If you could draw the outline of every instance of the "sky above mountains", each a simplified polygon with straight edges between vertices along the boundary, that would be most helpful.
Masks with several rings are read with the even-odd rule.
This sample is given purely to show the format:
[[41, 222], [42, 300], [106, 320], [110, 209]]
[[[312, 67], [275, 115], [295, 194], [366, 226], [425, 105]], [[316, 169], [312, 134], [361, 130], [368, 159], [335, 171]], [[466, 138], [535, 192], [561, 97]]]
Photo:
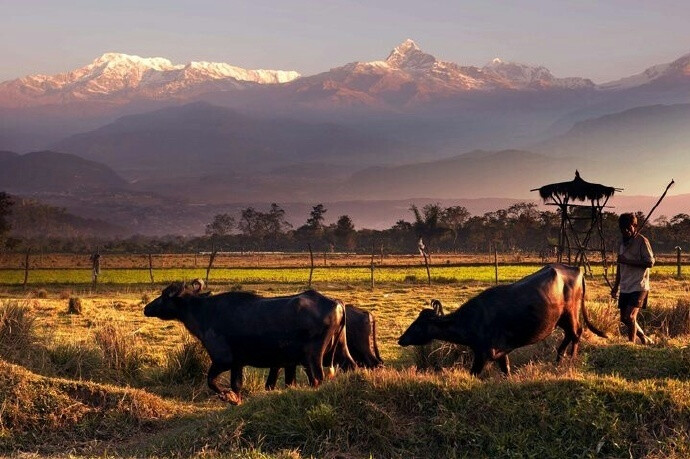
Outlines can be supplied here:
[[379, 0], [372, 2], [358, 0], [226, 1], [151, 0], [145, 2], [126, 0], [96, 2], [80, 0], [18, 2], [14, 0], [0, 0], [0, 6], [4, 13], [0, 19], [0, 81], [37, 73], [51, 74], [73, 69], [106, 52], [113, 51], [149, 56], [164, 56], [178, 62], [201, 60], [227, 62], [241, 67], [296, 70], [305, 75], [317, 73], [347, 62], [379, 59], [382, 53], [409, 36], [440, 59], [481, 67], [496, 56], [505, 60], [544, 65], [559, 77], [582, 76], [600, 83], [637, 73], [652, 65], [670, 61], [690, 51], [690, 32], [686, 18], [690, 16], [690, 3], [682, 0], [661, 0], [654, 2], [635, 0], [582, 1], [565, 3], [542, 0], [510, 1], [476, 1], [430, 0], [422, 4], [408, 0]]

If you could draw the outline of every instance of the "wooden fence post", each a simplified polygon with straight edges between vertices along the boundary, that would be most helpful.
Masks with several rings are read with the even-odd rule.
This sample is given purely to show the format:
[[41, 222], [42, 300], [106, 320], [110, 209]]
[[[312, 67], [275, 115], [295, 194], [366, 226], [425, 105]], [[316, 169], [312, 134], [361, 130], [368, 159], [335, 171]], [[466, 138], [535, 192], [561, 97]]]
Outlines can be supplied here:
[[26, 289], [28, 282], [29, 273], [29, 269], [30, 255], [31, 249], [32, 248], [28, 247], [25, 255], [24, 270], [24, 275], [23, 288]]
[[495, 283], [497, 284], [499, 283], [498, 274], [498, 263], [497, 252], [497, 248], [496, 244], [493, 245], [494, 257], [495, 277]]
[[152, 255], [150, 252], [148, 255], [149, 272], [151, 285], [152, 284], [154, 283], [154, 279], [152, 261]]
[[210, 255], [209, 262], [208, 266], [207, 266], [205, 282], [208, 284], [210, 273], [212, 266], [217, 254], [217, 249], [214, 242], [213, 242], [212, 247], [212, 251]]
[[374, 247], [374, 243], [372, 243], [371, 262], [370, 262], [371, 282], [371, 290], [373, 291], [375, 287], [374, 270], [375, 270], [374, 257], [374, 251], [375, 251]]
[[682, 250], [680, 246], [676, 246], [675, 249], [676, 249], [677, 261], [677, 276], [679, 279], [682, 275], [681, 268], [681, 250]]
[[312, 248], [310, 243], [309, 242], [308, 247], [310, 255], [310, 270], [308, 283], [308, 287], [311, 288], [313, 274], [314, 268], [314, 258]]

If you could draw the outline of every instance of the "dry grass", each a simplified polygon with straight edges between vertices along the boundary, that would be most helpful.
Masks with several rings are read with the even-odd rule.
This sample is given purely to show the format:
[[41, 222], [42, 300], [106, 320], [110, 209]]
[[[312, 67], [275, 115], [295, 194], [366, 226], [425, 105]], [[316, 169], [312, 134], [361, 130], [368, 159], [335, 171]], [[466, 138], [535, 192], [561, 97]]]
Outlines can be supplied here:
[[[156, 298], [159, 287], [100, 287], [97, 292], [78, 291], [84, 307], [81, 315], [66, 315], [64, 299], [5, 300], [3, 304], [16, 303], [33, 318], [29, 342], [45, 347], [50, 366], [31, 368], [70, 378], [130, 384], [165, 396], [169, 401], [142, 392], [120, 407], [111, 401], [130, 393], [120, 388], [24, 375], [15, 380], [29, 388], [19, 408], [12, 406], [12, 418], [0, 412], [3, 428], [0, 432], [1, 452], [14, 453], [17, 449], [45, 452], [67, 451], [55, 445], [86, 455], [162, 456], [289, 457], [313, 456], [376, 457], [515, 457], [519, 456], [686, 457], [690, 454], [687, 432], [690, 425], [690, 337], [682, 319], [687, 317], [690, 282], [668, 278], [655, 280], [648, 310], [642, 312], [643, 327], [660, 338], [655, 346], [629, 346], [618, 333], [618, 312], [603, 282], [589, 282], [587, 307], [593, 322], [614, 336], [608, 341], [585, 334], [579, 359], [555, 367], [555, 347], [563, 336], [558, 331], [545, 341], [510, 354], [514, 375], [506, 380], [493, 364], [480, 379], [469, 377], [466, 350], [438, 344], [425, 351], [404, 350], [397, 345], [397, 338], [433, 297], [441, 300], [448, 313], [491, 284], [465, 281], [429, 287], [422, 283], [377, 283], [376, 290], [348, 283], [323, 285], [322, 292], [375, 313], [379, 345], [387, 369], [341, 376], [316, 391], [306, 387], [302, 373], [300, 387], [267, 393], [263, 390], [265, 370], [246, 370], [244, 406], [229, 409], [206, 390], [203, 378], [208, 364], [205, 353], [196, 341], [187, 337], [179, 324], [143, 317], [141, 297]], [[300, 286], [266, 283], [241, 285], [243, 289], [271, 296], [296, 293]], [[122, 414], [136, 402], [145, 406], [166, 406], [161, 418]], [[16, 397], [8, 382], [0, 388], [0, 397]], [[87, 404], [73, 392], [85, 391], [87, 400], [107, 400]], [[416, 372], [411, 365], [439, 370], [435, 372]], [[211, 286], [214, 291], [229, 290], [234, 284]], [[196, 400], [191, 406], [180, 400]]]
[[96, 328], [93, 335], [95, 342], [102, 352], [106, 366], [113, 372], [114, 376], [118, 381], [131, 383], [139, 381], [145, 364], [145, 352], [138, 340], [131, 331], [120, 325], [109, 323]]

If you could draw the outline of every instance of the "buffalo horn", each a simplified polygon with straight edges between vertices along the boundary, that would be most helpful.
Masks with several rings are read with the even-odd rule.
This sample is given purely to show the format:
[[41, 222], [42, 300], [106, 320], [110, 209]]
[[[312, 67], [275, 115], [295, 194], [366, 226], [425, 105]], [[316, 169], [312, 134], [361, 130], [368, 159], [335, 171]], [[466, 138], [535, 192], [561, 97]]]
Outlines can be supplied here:
[[437, 315], [444, 315], [443, 307], [442, 306], [441, 302], [437, 299], [432, 299], [431, 302], [431, 306]]

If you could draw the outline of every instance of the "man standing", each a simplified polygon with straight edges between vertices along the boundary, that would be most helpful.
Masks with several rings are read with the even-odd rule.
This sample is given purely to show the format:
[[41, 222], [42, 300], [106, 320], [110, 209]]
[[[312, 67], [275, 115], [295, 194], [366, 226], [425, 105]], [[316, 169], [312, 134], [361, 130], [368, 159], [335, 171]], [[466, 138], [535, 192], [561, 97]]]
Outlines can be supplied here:
[[[624, 213], [619, 216], [619, 226], [622, 236], [622, 242], [619, 249], [618, 266], [615, 283], [611, 291], [611, 296], [618, 299], [621, 320], [627, 327], [629, 341], [634, 343], [637, 335], [643, 345], [651, 342], [637, 323], [637, 316], [641, 308], [646, 308], [649, 290], [649, 277], [650, 269], [654, 264], [655, 260], [648, 239], [637, 232], [637, 217], [631, 213]], [[620, 295], [617, 294], [620, 287]]]

